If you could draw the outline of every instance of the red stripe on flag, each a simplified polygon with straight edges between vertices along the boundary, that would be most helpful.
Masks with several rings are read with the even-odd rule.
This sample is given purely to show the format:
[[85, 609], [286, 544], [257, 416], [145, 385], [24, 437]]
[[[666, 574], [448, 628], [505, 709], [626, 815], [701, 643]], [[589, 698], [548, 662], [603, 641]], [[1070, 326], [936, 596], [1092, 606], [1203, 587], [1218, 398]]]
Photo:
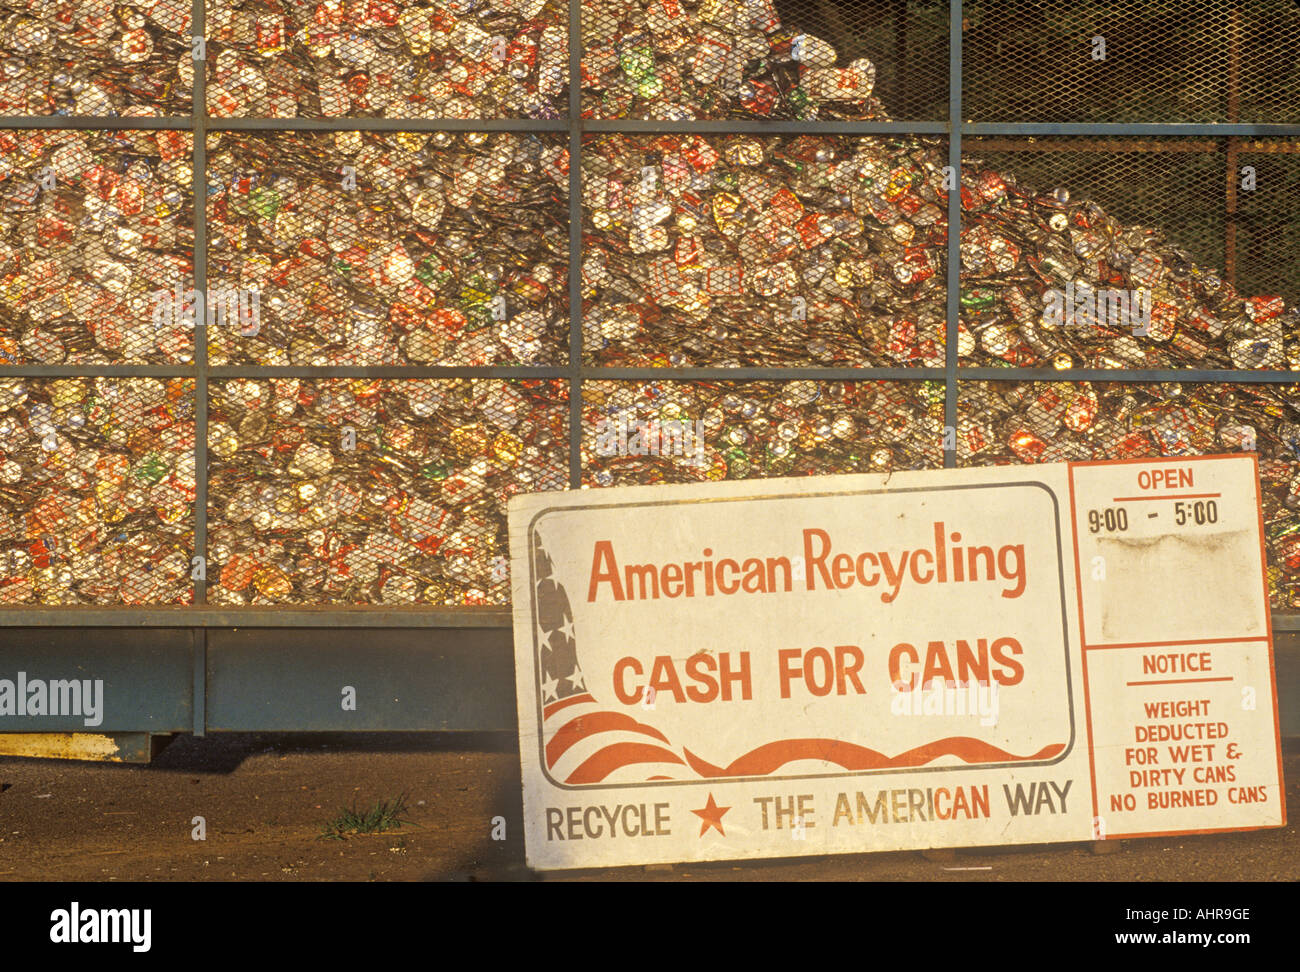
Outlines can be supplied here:
[[624, 766], [640, 763], [655, 762], [667, 762], [681, 765], [682, 761], [677, 755], [661, 747], [638, 743], [620, 743], [606, 747], [590, 757], [569, 775], [566, 782], [576, 784], [599, 782], [612, 772]]
[[555, 702], [543, 708], [543, 714], [544, 718], [549, 718], [556, 712], [575, 703], [592, 702], [596, 700], [588, 693], [579, 695]]
[[789, 762], [806, 759], [824, 760], [854, 771], [876, 769], [920, 766], [946, 755], [956, 756], [969, 764], [993, 762], [1017, 762], [1049, 759], [1064, 750], [1064, 744], [1052, 744], [1031, 755], [1017, 756], [985, 742], [969, 737], [950, 737], [912, 749], [891, 757], [865, 747], [837, 740], [823, 739], [795, 739], [778, 741], [761, 746], [738, 758], [724, 768], [713, 765], [697, 757], [688, 750], [684, 752], [690, 767], [705, 778], [768, 775]]
[[561, 755], [577, 742], [597, 732], [623, 730], [648, 735], [669, 746], [669, 740], [657, 730], [639, 722], [627, 714], [612, 712], [597, 712], [577, 717], [561, 727], [546, 745], [547, 765], [553, 767]]

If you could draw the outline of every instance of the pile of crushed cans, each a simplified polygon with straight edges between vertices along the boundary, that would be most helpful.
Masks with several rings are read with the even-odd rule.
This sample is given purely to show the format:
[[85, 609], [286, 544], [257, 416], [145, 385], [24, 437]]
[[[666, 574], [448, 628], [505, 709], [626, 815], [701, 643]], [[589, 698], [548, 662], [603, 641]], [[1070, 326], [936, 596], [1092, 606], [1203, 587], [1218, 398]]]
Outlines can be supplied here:
[[1041, 192], [971, 160], [962, 170], [961, 317], [958, 350], [963, 364], [1067, 368], [1172, 368], [1294, 370], [1300, 368], [1300, 309], [1280, 295], [1245, 296], [1212, 269], [1197, 264], [1191, 254], [1167, 242], [1160, 228], [1120, 224], [1095, 201], [1074, 197], [1064, 188]]
[[581, 62], [584, 117], [649, 119], [679, 121], [730, 118], [887, 120], [885, 109], [873, 95], [876, 67], [864, 57], [842, 66], [832, 44], [813, 35], [785, 29], [771, 0], [706, 0], [685, 6], [677, 0], [587, 0], [582, 7], [584, 49]]
[[12, 364], [192, 364], [195, 333], [174, 312], [177, 295], [192, 291], [193, 224], [191, 135], [174, 131], [0, 130], [0, 361]]
[[[687, 133], [584, 133], [581, 158], [583, 365], [598, 367], [942, 367], [946, 360], [948, 197], [961, 194], [959, 366], [1064, 368], [1300, 370], [1300, 311], [1284, 294], [1244, 295], [1153, 226], [1123, 225], [1098, 202], [1058, 187], [1033, 187], [970, 156], [954, 174], [942, 139], [892, 135]], [[209, 365], [562, 366], [568, 363], [569, 142], [560, 132], [209, 132], [206, 173]], [[221, 378], [210, 378], [207, 598], [214, 603], [506, 604], [505, 502], [511, 494], [568, 485], [569, 383], [548, 379]], [[959, 428], [944, 433], [943, 384], [931, 381], [690, 381], [666, 380], [584, 380], [580, 435], [584, 483], [591, 486], [939, 467], [947, 439], [961, 465], [1258, 451], [1275, 607], [1300, 609], [1300, 385], [959, 381]], [[191, 146], [185, 132], [0, 132], [0, 361], [29, 364], [193, 363]], [[176, 378], [5, 379], [0, 391], [0, 600], [12, 603], [149, 603], [187, 600], [192, 584], [192, 385]], [[332, 0], [284, 6], [251, 0], [208, 8], [207, 110], [219, 117], [566, 118], [568, 107], [568, 11], [554, 0], [458, 0], [434, 6], [379, 0]], [[580, 110], [585, 119], [887, 120], [869, 60], [844, 61], [826, 40], [783, 26], [769, 0], [591, 0], [583, 5]], [[77, 4], [72, 12], [30, 0], [0, 18], [0, 97], [7, 113], [164, 114], [187, 110], [193, 67], [186, 16], [167, 6]]]
[[210, 136], [208, 175], [209, 288], [215, 294], [242, 296], [246, 312], [208, 329], [210, 364], [313, 365], [537, 365], [561, 363], [568, 349], [568, 153], [561, 136], [466, 133], [352, 133], [223, 134]]
[[582, 446], [584, 481], [593, 486], [680, 482], [840, 473], [886, 472], [942, 466], [944, 392], [942, 382], [855, 382], [796, 380], [784, 382], [642, 382], [586, 381], [583, 386], [584, 420]]
[[609, 136], [590, 139], [582, 151], [585, 249], [582, 264], [584, 352], [594, 363], [651, 366], [791, 366], [944, 365], [947, 219], [940, 148], [919, 140], [806, 136]]
[[434, 4], [396, 0], [321, 0], [313, 3], [273, 4], [258, 0], [221, 0], [209, 6], [208, 29], [216, 57], [208, 62], [207, 106], [213, 117], [358, 117], [471, 119], [508, 117], [555, 118], [562, 114], [568, 98], [568, 5], [557, 0], [458, 0]]
[[192, 0], [5, 0], [0, 5], [0, 116], [50, 115], [123, 116], [188, 115], [191, 111], [194, 60], [191, 47]]
[[218, 380], [210, 384], [209, 437], [209, 603], [251, 605], [292, 602], [316, 604], [499, 604], [508, 602], [508, 546], [504, 511], [510, 495], [566, 487], [568, 478], [567, 382], [555, 380], [410, 380], [277, 378]]
[[190, 603], [193, 592], [195, 469], [194, 383], [192, 379], [100, 378], [0, 378], [0, 586], [0, 604], [119, 604]]

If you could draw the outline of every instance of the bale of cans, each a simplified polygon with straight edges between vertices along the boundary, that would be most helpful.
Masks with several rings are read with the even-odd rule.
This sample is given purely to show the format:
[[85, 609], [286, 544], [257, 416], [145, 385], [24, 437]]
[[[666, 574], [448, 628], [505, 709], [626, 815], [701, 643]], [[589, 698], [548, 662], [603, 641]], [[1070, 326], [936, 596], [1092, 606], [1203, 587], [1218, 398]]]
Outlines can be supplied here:
[[234, 605], [305, 604], [506, 604], [508, 597], [507, 500], [515, 493], [564, 488], [568, 478], [567, 385], [554, 380], [307, 380], [275, 378], [213, 381], [209, 419], [209, 602]]
[[53, 0], [6, 0], [0, 7], [0, 115], [171, 116], [190, 115], [194, 64], [191, 51], [191, 0], [150, 0], [146, 3], [91, 0], [58, 3]]
[[589, 139], [583, 150], [584, 255], [582, 268], [584, 349], [590, 361], [606, 364], [697, 366], [784, 365], [943, 365], [947, 220], [940, 149], [924, 141], [842, 137], [658, 136], [613, 135]]
[[942, 466], [943, 390], [941, 382], [855, 382], [796, 380], [788, 382], [647, 382], [589, 381], [584, 383], [582, 451], [585, 483], [594, 486], [681, 482], [930, 468]]
[[561, 138], [542, 135], [451, 133], [364, 133], [354, 132], [210, 136], [208, 179], [209, 285], [215, 296], [241, 301], [241, 312], [208, 331], [210, 362], [274, 365], [433, 365], [554, 364], [568, 353], [567, 149]]
[[207, 102], [209, 113], [217, 117], [303, 117], [471, 118], [558, 118], [568, 101], [568, 6], [555, 0], [456, 0], [434, 4], [401, 0], [321, 0], [315, 3], [282, 5], [253, 0], [220, 0], [208, 8], [208, 28], [215, 56], [208, 60]]
[[192, 295], [193, 235], [191, 135], [172, 131], [93, 132], [70, 130], [0, 131], [0, 314], [0, 361], [15, 364], [187, 364], [193, 362], [193, 330], [170, 312], [177, 293]]
[[190, 603], [193, 592], [195, 470], [193, 381], [189, 379], [119, 378], [0, 378], [0, 605], [146, 604]]

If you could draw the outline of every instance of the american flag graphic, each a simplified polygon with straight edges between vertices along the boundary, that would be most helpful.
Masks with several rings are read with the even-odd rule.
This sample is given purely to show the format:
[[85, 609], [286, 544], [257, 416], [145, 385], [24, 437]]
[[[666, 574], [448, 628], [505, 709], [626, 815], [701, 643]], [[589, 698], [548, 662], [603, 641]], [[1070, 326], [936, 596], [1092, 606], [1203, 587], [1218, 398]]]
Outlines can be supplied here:
[[853, 771], [914, 768], [945, 758], [967, 764], [1039, 761], [1053, 758], [1065, 749], [1064, 744], [1053, 744], [1027, 755], [1014, 755], [983, 740], [965, 736], [942, 738], [891, 756], [849, 741], [821, 738], [787, 738], [766, 743], [718, 766], [671, 742], [659, 729], [638, 719], [640, 713], [654, 710], [637, 708], [635, 715], [602, 705], [589, 690], [577, 656], [573, 614], [565, 589], [554, 577], [553, 562], [534, 531], [532, 559], [541, 687], [543, 753], [551, 777], [568, 784], [625, 783], [767, 776], [783, 768], [786, 775], [824, 772], [831, 766]]
[[566, 591], [553, 575], [553, 564], [538, 535], [534, 533], [533, 564], [543, 720], [544, 758], [552, 777], [570, 784], [605, 782], [614, 783], [697, 778], [661, 732], [629, 715], [601, 705], [589, 692], [577, 656], [573, 617]]

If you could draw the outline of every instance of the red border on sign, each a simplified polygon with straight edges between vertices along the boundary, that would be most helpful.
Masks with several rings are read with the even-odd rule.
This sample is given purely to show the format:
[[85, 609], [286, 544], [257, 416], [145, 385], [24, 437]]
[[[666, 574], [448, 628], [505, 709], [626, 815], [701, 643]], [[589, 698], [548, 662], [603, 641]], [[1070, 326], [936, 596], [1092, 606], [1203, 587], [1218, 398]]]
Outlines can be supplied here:
[[[1261, 562], [1261, 574], [1267, 635], [1246, 638], [1198, 639], [1152, 643], [1161, 645], [1214, 644], [1266, 641], [1268, 645], [1268, 672], [1275, 730], [1275, 749], [1277, 756], [1277, 785], [1281, 816], [1280, 824], [1254, 826], [1107, 834], [1103, 839], [1134, 839], [1152, 837], [1241, 832], [1285, 827], [1287, 822], [1285, 788], [1276, 685], [1273, 632], [1271, 624], [1271, 609], [1267, 579], [1267, 557], [1257, 453], [1234, 453], [1228, 454], [1175, 457], [1178, 462], [1249, 458], [1253, 466]], [[1074, 550], [1076, 586], [1089, 764], [1092, 788], [1094, 822], [1099, 816], [1099, 812], [1090, 704], [1090, 687], [1087, 663], [1089, 651], [1117, 648], [1145, 647], [1147, 643], [1088, 646], [1085, 629], [1074, 474], [1075, 467], [1108, 466], [1163, 461], [1147, 457], [1123, 460], [1074, 462], [1068, 463], [1068, 475], [1072, 539]]]
[[1094, 753], [1094, 746], [1090, 705], [1090, 682], [1088, 672], [1088, 656], [1085, 648], [1084, 613], [1082, 598], [1081, 568], [1078, 544], [1077, 505], [1075, 493], [1074, 463], [1068, 464], [1068, 479], [1071, 526], [1071, 534], [1076, 584], [1077, 613], [1080, 637], [1080, 654], [1082, 665], [1083, 694], [1085, 705], [1085, 724], [1087, 736], [1090, 779], [1094, 822], [1099, 818]]
[[[556, 780], [551, 774], [545, 756], [545, 706], [541, 699], [541, 669], [538, 663], [537, 626], [532, 624], [532, 668], [537, 732], [538, 760], [537, 767], [548, 784], [556, 789], [570, 791], [639, 788], [647, 786], [695, 786], [703, 782], [715, 784], [830, 779], [868, 775], [949, 772], [1057, 765], [1069, 757], [1077, 741], [1072, 673], [1069, 652], [1068, 603], [1065, 590], [1063, 537], [1058, 494], [1040, 479], [1022, 481], [867, 489], [855, 490], [724, 497], [710, 502], [794, 500], [825, 497], [834, 498], [885, 494], [895, 496], [911, 492], [936, 493], [1004, 487], [1030, 487], [1043, 490], [1051, 498], [1057, 555], [1062, 647], [1065, 654], [1064, 675], [1070, 734], [1062, 750], [1048, 758], [1016, 758], [1003, 762], [971, 763], [959, 766], [882, 767], [868, 770], [842, 770], [838, 772], [776, 776], [768, 775], [703, 777], [692, 779], [615, 783], [600, 782], [573, 784]], [[693, 504], [698, 500], [663, 500], [654, 502], [600, 503], [563, 507], [546, 507], [533, 514], [527, 526], [527, 544], [531, 550], [536, 525], [542, 517], [557, 512], [571, 513], [578, 510]], [[531, 555], [529, 565], [530, 609], [536, 618], [536, 588]]]

